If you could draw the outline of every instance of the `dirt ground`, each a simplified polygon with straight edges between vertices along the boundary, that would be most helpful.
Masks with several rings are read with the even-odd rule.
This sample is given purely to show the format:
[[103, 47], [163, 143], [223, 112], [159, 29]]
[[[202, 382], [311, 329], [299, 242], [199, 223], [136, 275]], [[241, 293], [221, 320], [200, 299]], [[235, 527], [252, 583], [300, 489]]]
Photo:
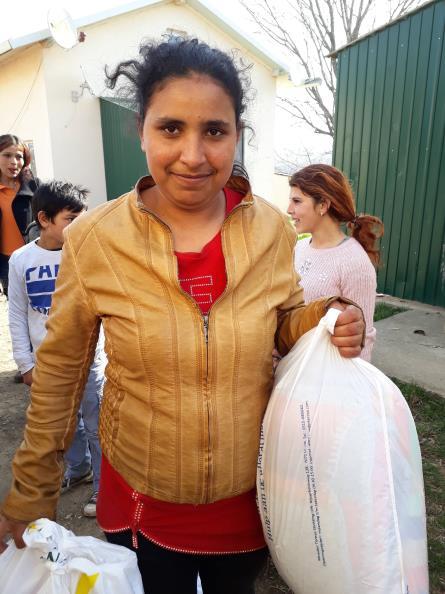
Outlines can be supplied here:
[[[13, 358], [7, 319], [7, 304], [4, 297], [0, 295], [0, 502], [4, 497], [9, 489], [11, 478], [11, 463], [14, 453], [22, 439], [25, 422], [26, 409], [29, 402], [29, 388], [21, 384], [16, 384], [13, 380], [16, 368]], [[58, 522], [78, 535], [89, 535], [104, 539], [103, 534], [98, 527], [94, 518], [87, 518], [82, 515], [83, 504], [87, 501], [91, 493], [91, 485], [81, 485], [62, 495], [59, 501], [58, 512]], [[291, 593], [279, 577], [270, 561], [267, 567], [256, 586], [256, 594], [268, 594]]]

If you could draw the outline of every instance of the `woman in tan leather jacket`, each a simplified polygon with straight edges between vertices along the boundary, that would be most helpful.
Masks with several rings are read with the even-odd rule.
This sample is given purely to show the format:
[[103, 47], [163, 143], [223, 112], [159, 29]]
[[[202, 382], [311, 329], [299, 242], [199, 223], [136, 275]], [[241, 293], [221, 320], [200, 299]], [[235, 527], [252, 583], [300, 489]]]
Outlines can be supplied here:
[[[275, 345], [284, 355], [304, 332], [315, 326], [335, 296], [305, 305], [292, 262], [295, 233], [284, 215], [264, 200], [252, 196], [247, 178], [234, 167], [235, 150], [243, 126], [242, 116], [245, 106], [244, 77], [229, 56], [196, 40], [174, 39], [141, 46], [140, 59], [124, 62], [108, 77], [112, 87], [122, 75], [130, 83], [139, 111], [139, 132], [150, 175], [139, 180], [133, 191], [82, 216], [68, 228], [47, 335], [38, 352], [24, 442], [15, 456], [13, 485], [2, 507], [0, 539], [10, 531], [20, 545], [25, 523], [41, 516], [54, 517], [62, 472], [62, 455], [73, 435], [76, 414], [101, 321], [105, 331], [108, 361], [100, 424], [103, 465], [96, 517], [109, 540], [136, 550], [146, 593], [195, 594], [198, 572], [205, 594], [245, 594], [253, 592], [253, 583], [267, 556], [255, 499], [255, 480], [260, 424], [272, 387], [272, 351]], [[348, 304], [339, 318], [333, 340], [345, 357], [359, 354], [364, 326], [360, 310]]]

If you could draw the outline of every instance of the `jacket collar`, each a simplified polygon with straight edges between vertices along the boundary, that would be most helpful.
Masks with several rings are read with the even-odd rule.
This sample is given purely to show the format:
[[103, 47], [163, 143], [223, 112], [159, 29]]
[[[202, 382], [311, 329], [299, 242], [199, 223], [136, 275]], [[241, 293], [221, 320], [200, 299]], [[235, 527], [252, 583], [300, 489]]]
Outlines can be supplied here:
[[[25, 181], [21, 184], [17, 194], [23, 196], [27, 196], [31, 197], [34, 195], [36, 188], [36, 183], [33, 178], [30, 179]], [[33, 188], [32, 186], [34, 186], [34, 190]]]
[[15, 196], [32, 197], [35, 191], [31, 188], [30, 183], [27, 181], [19, 185], [17, 189], [12, 188], [1, 183], [0, 184], [0, 190], [7, 190], [15, 192]]
[[[254, 203], [254, 198], [251, 191], [251, 187], [249, 181], [243, 177], [239, 176], [231, 176], [226, 184], [227, 187], [236, 191], [242, 194], [243, 198], [240, 204], [241, 206], [248, 206]], [[151, 175], [140, 177], [132, 193], [132, 199], [138, 208], [146, 212], [150, 212], [141, 200], [141, 192], [146, 189], [153, 187], [156, 183]]]

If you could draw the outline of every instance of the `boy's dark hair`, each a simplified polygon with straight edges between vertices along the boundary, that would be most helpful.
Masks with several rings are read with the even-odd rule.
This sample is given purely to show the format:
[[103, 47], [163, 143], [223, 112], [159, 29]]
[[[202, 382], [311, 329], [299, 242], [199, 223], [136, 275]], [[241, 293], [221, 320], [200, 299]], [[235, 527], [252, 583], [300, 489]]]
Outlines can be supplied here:
[[40, 184], [32, 199], [32, 213], [36, 224], [40, 227], [37, 214], [41, 211], [45, 212], [48, 218], [52, 221], [59, 212], [65, 209], [77, 213], [85, 209], [87, 205], [87, 196], [90, 192], [86, 188], [66, 182], [53, 180], [49, 182]]
[[129, 84], [125, 90], [138, 112], [138, 124], [142, 126], [151, 99], [153, 95], [163, 82], [170, 78], [189, 76], [194, 73], [208, 76], [215, 80], [226, 92], [232, 100], [235, 112], [235, 117], [238, 128], [244, 127], [240, 118], [246, 107], [246, 92], [250, 83], [248, 72], [250, 66], [244, 66], [238, 67], [233, 57], [224, 52], [196, 39], [184, 38], [172, 35], [162, 42], [149, 42], [141, 44], [139, 51], [140, 59], [133, 59], [122, 62], [110, 73], [106, 67], [107, 86], [113, 89], [121, 76], [127, 79]]

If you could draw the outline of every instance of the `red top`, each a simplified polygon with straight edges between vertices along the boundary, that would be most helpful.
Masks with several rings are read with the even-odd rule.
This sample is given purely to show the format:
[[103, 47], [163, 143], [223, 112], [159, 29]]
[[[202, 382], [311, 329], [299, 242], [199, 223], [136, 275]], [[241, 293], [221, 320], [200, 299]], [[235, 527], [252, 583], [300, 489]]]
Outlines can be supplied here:
[[[266, 546], [256, 503], [256, 489], [238, 496], [208, 504], [199, 505], [170, 503], [152, 498], [134, 491], [110, 464], [103, 456], [99, 494], [97, 504], [97, 521], [104, 532], [117, 532], [131, 529], [133, 534], [133, 545], [137, 548], [137, 532], [164, 548], [190, 553], [206, 553], [210, 554], [244, 552], [260, 549]], [[177, 253], [179, 278], [182, 289], [193, 297], [204, 315], [208, 314], [211, 306], [223, 292], [227, 282], [220, 232], [198, 253]], [[226, 187], [226, 216], [242, 199], [242, 195]]]

